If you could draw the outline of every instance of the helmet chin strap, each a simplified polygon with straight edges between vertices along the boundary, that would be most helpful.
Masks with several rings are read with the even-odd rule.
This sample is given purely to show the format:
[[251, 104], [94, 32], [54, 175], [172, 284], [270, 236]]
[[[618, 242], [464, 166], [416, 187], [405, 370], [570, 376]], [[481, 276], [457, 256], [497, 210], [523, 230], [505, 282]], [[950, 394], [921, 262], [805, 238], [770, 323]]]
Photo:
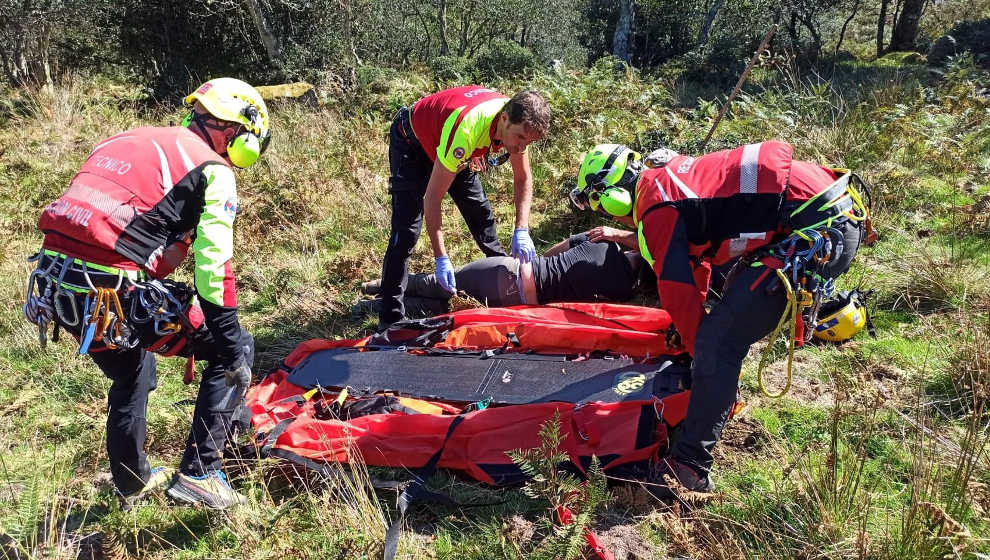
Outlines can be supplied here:
[[204, 114], [194, 111], [190, 124], [195, 123], [199, 130], [198, 133], [211, 147], [219, 155], [223, 157], [228, 157], [227, 151], [227, 142], [223, 140], [219, 151], [212, 136], [210, 130], [222, 131], [230, 127], [211, 123]]

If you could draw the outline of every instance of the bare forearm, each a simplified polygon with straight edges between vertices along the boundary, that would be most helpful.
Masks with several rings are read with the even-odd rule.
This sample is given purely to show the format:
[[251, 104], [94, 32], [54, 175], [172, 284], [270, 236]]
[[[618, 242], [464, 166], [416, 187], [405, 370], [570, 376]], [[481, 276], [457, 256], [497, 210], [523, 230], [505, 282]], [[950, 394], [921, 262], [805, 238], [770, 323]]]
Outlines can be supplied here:
[[442, 229], [442, 206], [441, 208], [442, 194], [439, 198], [434, 194], [428, 191], [424, 201], [424, 210], [427, 233], [429, 237], [434, 257], [442, 256], [446, 254]]
[[563, 241], [559, 242], [553, 246], [542, 255], [548, 257], [555, 256], [566, 251], [570, 248], [570, 239], [564, 239]]
[[638, 250], [639, 246], [637, 232], [622, 230], [618, 230], [615, 241], [623, 246], [631, 249]]
[[529, 228], [529, 217], [532, 200], [533, 185], [531, 167], [526, 153], [517, 153], [510, 156], [513, 173], [514, 203], [516, 213], [515, 222], [515, 228]]
[[533, 187], [532, 182], [528, 177], [525, 180], [515, 183], [514, 188], [515, 224], [515, 228], [529, 228], [528, 222], [532, 200], [532, 191]]
[[442, 201], [448, 190], [454, 178], [454, 173], [445, 168], [438, 160], [433, 167], [424, 198], [424, 216], [426, 224], [427, 233], [429, 237], [434, 257], [446, 255], [442, 229]]

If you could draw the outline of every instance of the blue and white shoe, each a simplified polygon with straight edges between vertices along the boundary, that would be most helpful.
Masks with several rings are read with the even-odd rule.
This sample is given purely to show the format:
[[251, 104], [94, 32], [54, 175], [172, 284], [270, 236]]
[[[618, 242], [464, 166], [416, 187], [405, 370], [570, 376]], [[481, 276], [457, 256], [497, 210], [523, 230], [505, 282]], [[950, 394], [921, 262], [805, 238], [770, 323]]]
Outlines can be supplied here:
[[169, 496], [180, 502], [192, 505], [200, 504], [211, 509], [227, 509], [235, 506], [247, 504], [247, 498], [234, 490], [230, 485], [223, 471], [211, 471], [201, 476], [192, 476], [179, 472], [175, 474], [167, 491]]

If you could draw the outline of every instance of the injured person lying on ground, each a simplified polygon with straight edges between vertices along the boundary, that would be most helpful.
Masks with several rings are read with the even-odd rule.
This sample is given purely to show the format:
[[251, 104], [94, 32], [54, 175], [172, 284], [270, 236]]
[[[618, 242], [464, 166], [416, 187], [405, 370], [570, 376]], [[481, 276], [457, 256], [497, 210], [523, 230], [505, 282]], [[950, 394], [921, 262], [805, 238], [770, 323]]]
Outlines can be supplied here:
[[[652, 273], [637, 252], [624, 250], [618, 243], [609, 241], [589, 242], [589, 231], [562, 241], [528, 264], [511, 257], [489, 257], [475, 261], [456, 270], [456, 283], [460, 294], [468, 296], [489, 307], [503, 307], [525, 304], [544, 304], [556, 302], [623, 302], [632, 299], [642, 273], [650, 273], [651, 281], [643, 284], [652, 285]], [[441, 314], [450, 311], [449, 299], [454, 296], [442, 287], [434, 274], [414, 274], [409, 276], [405, 294], [407, 315], [411, 317]], [[378, 313], [382, 300], [377, 298], [358, 302], [353, 310], [356, 315]], [[362, 290], [365, 294], [378, 295], [380, 280], [362, 283]]]

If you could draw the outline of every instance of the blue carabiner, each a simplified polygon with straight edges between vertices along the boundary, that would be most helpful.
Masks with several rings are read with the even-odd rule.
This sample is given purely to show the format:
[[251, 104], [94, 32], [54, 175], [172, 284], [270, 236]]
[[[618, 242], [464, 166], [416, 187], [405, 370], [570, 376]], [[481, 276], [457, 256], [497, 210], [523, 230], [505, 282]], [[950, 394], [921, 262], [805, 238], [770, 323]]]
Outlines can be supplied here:
[[84, 355], [88, 353], [94, 337], [96, 328], [96, 323], [91, 323], [90, 320], [93, 311], [94, 299], [91, 294], [88, 294], [84, 303], [85, 310], [82, 321], [82, 329], [80, 337], [80, 346], [78, 352], [79, 355]]

